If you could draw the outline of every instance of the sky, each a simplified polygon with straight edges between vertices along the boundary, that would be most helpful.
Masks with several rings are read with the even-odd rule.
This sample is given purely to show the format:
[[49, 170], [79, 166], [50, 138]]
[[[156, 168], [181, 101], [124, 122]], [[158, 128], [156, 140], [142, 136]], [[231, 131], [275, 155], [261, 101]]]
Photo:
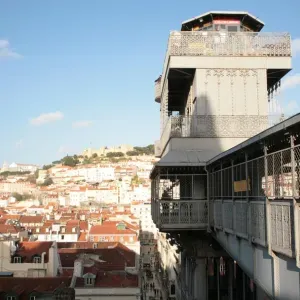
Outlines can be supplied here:
[[293, 40], [293, 69], [285, 78], [282, 94], [278, 98], [280, 109], [288, 115], [300, 112], [300, 29], [299, 22], [300, 0], [279, 1], [275, 0], [230, 1], [168, 0], [113, 0], [109, 1], [95, 0], [43, 0], [0, 0], [0, 134], [2, 141], [0, 145], [0, 165], [4, 162], [46, 164], [64, 156], [82, 152], [85, 148], [129, 144], [136, 146], [145, 146], [159, 139], [159, 106], [154, 100], [154, 80], [161, 74], [167, 45], [168, 34], [172, 30], [180, 30], [180, 25], [183, 21], [211, 10], [246, 10], [265, 22], [264, 32], [290, 32]]

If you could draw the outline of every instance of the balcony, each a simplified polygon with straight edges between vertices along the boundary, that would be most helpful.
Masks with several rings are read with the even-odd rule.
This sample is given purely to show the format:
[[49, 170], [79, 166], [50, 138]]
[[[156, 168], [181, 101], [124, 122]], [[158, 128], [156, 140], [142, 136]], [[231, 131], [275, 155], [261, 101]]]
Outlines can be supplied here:
[[155, 101], [159, 103], [160, 103], [161, 97], [161, 75], [155, 82]]
[[[197, 115], [193, 116], [170, 116], [166, 123], [165, 127], [162, 133], [159, 147], [160, 153], [162, 153], [170, 138], [175, 137], [179, 138], [188, 137], [194, 138], [221, 137], [241, 137], [243, 138], [255, 135], [268, 127], [268, 117], [257, 118], [257, 116], [225, 116], [227, 115], [219, 116]], [[256, 127], [252, 125], [256, 123]], [[225, 127], [227, 131], [223, 131]], [[227, 125], [231, 123], [230, 127]], [[159, 152], [157, 149], [157, 155]]]
[[169, 37], [168, 46], [164, 64], [161, 86], [163, 86], [170, 56], [205, 56], [240, 57], [291, 57], [291, 38], [289, 34], [285, 33], [274, 33], [240, 32], [226, 32], [204, 31], [172, 31]]
[[206, 229], [208, 224], [208, 202], [206, 198], [206, 175], [190, 174], [159, 174], [152, 181], [152, 217], [154, 222], [161, 231], [181, 230]]
[[185, 201], [181, 200], [172, 201], [174, 200], [162, 201], [154, 201], [154, 208], [155, 214], [154, 218], [160, 229], [169, 231], [173, 230], [192, 229], [206, 229], [208, 222], [208, 215], [207, 200], [200, 199], [198, 200], [189, 200]]
[[154, 151], [155, 157], [160, 157], [162, 153], [161, 145], [160, 140], [156, 141], [155, 140], [154, 147]]

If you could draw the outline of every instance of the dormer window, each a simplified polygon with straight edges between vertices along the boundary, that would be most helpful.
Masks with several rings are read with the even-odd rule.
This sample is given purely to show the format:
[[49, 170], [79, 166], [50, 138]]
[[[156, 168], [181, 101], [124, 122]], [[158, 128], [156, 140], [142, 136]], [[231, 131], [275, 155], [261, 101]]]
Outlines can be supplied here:
[[22, 258], [20, 256], [17, 256], [13, 257], [13, 263], [22, 263]]
[[41, 257], [39, 256], [34, 256], [32, 261], [34, 262], [32, 263], [41, 263]]
[[36, 232], [39, 233], [40, 232], [39, 228], [36, 228]]
[[61, 231], [63, 232], [61, 233], [65, 233], [65, 228], [63, 227]]
[[87, 278], [85, 278], [85, 285], [86, 285], [90, 286], [94, 284], [94, 279], [89, 277]]

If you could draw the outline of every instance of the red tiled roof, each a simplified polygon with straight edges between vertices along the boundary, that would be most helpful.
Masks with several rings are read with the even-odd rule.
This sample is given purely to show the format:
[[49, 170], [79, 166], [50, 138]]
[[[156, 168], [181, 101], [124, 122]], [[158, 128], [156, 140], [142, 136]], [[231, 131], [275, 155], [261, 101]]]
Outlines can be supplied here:
[[37, 278], [26, 278], [8, 277], [6, 278], [2, 278], [0, 282], [0, 299], [4, 299], [6, 293], [13, 291], [19, 296], [18, 300], [23, 300], [28, 299], [32, 292], [37, 292], [53, 294], [53, 292], [59, 288], [70, 287], [71, 277], [55, 277], [47, 278], [49, 277]]
[[30, 216], [22, 215], [19, 221], [21, 223], [43, 223], [44, 217], [45, 216]]
[[0, 233], [4, 234], [7, 233], [16, 234], [22, 230], [18, 230], [15, 226], [11, 225], [0, 224]]
[[[136, 254], [131, 250], [122, 244], [120, 243], [114, 243], [110, 242], [104, 243], [80, 242], [74, 243], [58, 243], [58, 251], [61, 258], [63, 268], [64, 267], [74, 267], [74, 261], [81, 255], [85, 253], [90, 254], [95, 254], [100, 256], [101, 262], [94, 261], [95, 265], [96, 263], [100, 269], [113, 270], [124, 270], [125, 266], [131, 267], [135, 267], [135, 258]], [[96, 249], [93, 248], [94, 245], [98, 245]]]
[[46, 253], [45, 258], [45, 262], [48, 262], [49, 254], [49, 250], [50, 248], [53, 244], [53, 242], [49, 242], [45, 241], [40, 242], [34, 241], [35, 242], [29, 241], [31, 242], [20, 242], [15, 254], [22, 256], [23, 260], [23, 262], [27, 263], [32, 262], [32, 257], [37, 254], [42, 255], [45, 251]]
[[[95, 269], [93, 273], [95, 272], [96, 274], [95, 287], [108, 288], [119, 288], [138, 287], [138, 276], [136, 275], [130, 275], [123, 272], [114, 273], [110, 272], [105, 272]], [[77, 278], [75, 287], [79, 288], [84, 286], [84, 279], [82, 278]], [[89, 272], [85, 272], [85, 274], [87, 273]]]
[[[132, 235], [136, 234], [135, 230], [135, 226], [133, 226], [123, 221], [106, 221], [101, 225], [96, 225], [92, 226], [89, 233], [91, 234], [89, 235], [103, 235], [128, 234]], [[121, 230], [117, 228], [117, 224], [119, 224], [120, 223], [124, 223], [126, 226], [126, 228]]]

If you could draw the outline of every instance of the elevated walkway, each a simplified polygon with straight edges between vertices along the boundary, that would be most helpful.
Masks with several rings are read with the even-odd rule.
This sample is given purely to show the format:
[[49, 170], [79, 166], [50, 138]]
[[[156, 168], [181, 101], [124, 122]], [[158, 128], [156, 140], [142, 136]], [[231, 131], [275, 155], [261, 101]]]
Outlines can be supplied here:
[[[219, 243], [255, 284], [271, 298], [276, 299], [300, 299], [300, 245], [299, 241], [300, 185], [300, 113], [287, 120], [282, 122], [208, 161], [205, 168], [207, 192], [204, 198], [201, 194], [199, 187], [203, 188], [203, 182], [196, 178], [200, 170], [196, 170], [192, 175], [185, 174], [178, 169], [174, 171], [178, 175], [164, 176], [165, 172], [154, 174], [152, 191], [158, 191], [152, 193], [152, 214], [155, 224], [164, 232], [186, 232], [194, 230], [208, 231]], [[169, 191], [169, 198], [162, 197], [162, 186]], [[190, 175], [190, 184], [185, 183]], [[192, 190], [190, 194], [185, 191]]]

